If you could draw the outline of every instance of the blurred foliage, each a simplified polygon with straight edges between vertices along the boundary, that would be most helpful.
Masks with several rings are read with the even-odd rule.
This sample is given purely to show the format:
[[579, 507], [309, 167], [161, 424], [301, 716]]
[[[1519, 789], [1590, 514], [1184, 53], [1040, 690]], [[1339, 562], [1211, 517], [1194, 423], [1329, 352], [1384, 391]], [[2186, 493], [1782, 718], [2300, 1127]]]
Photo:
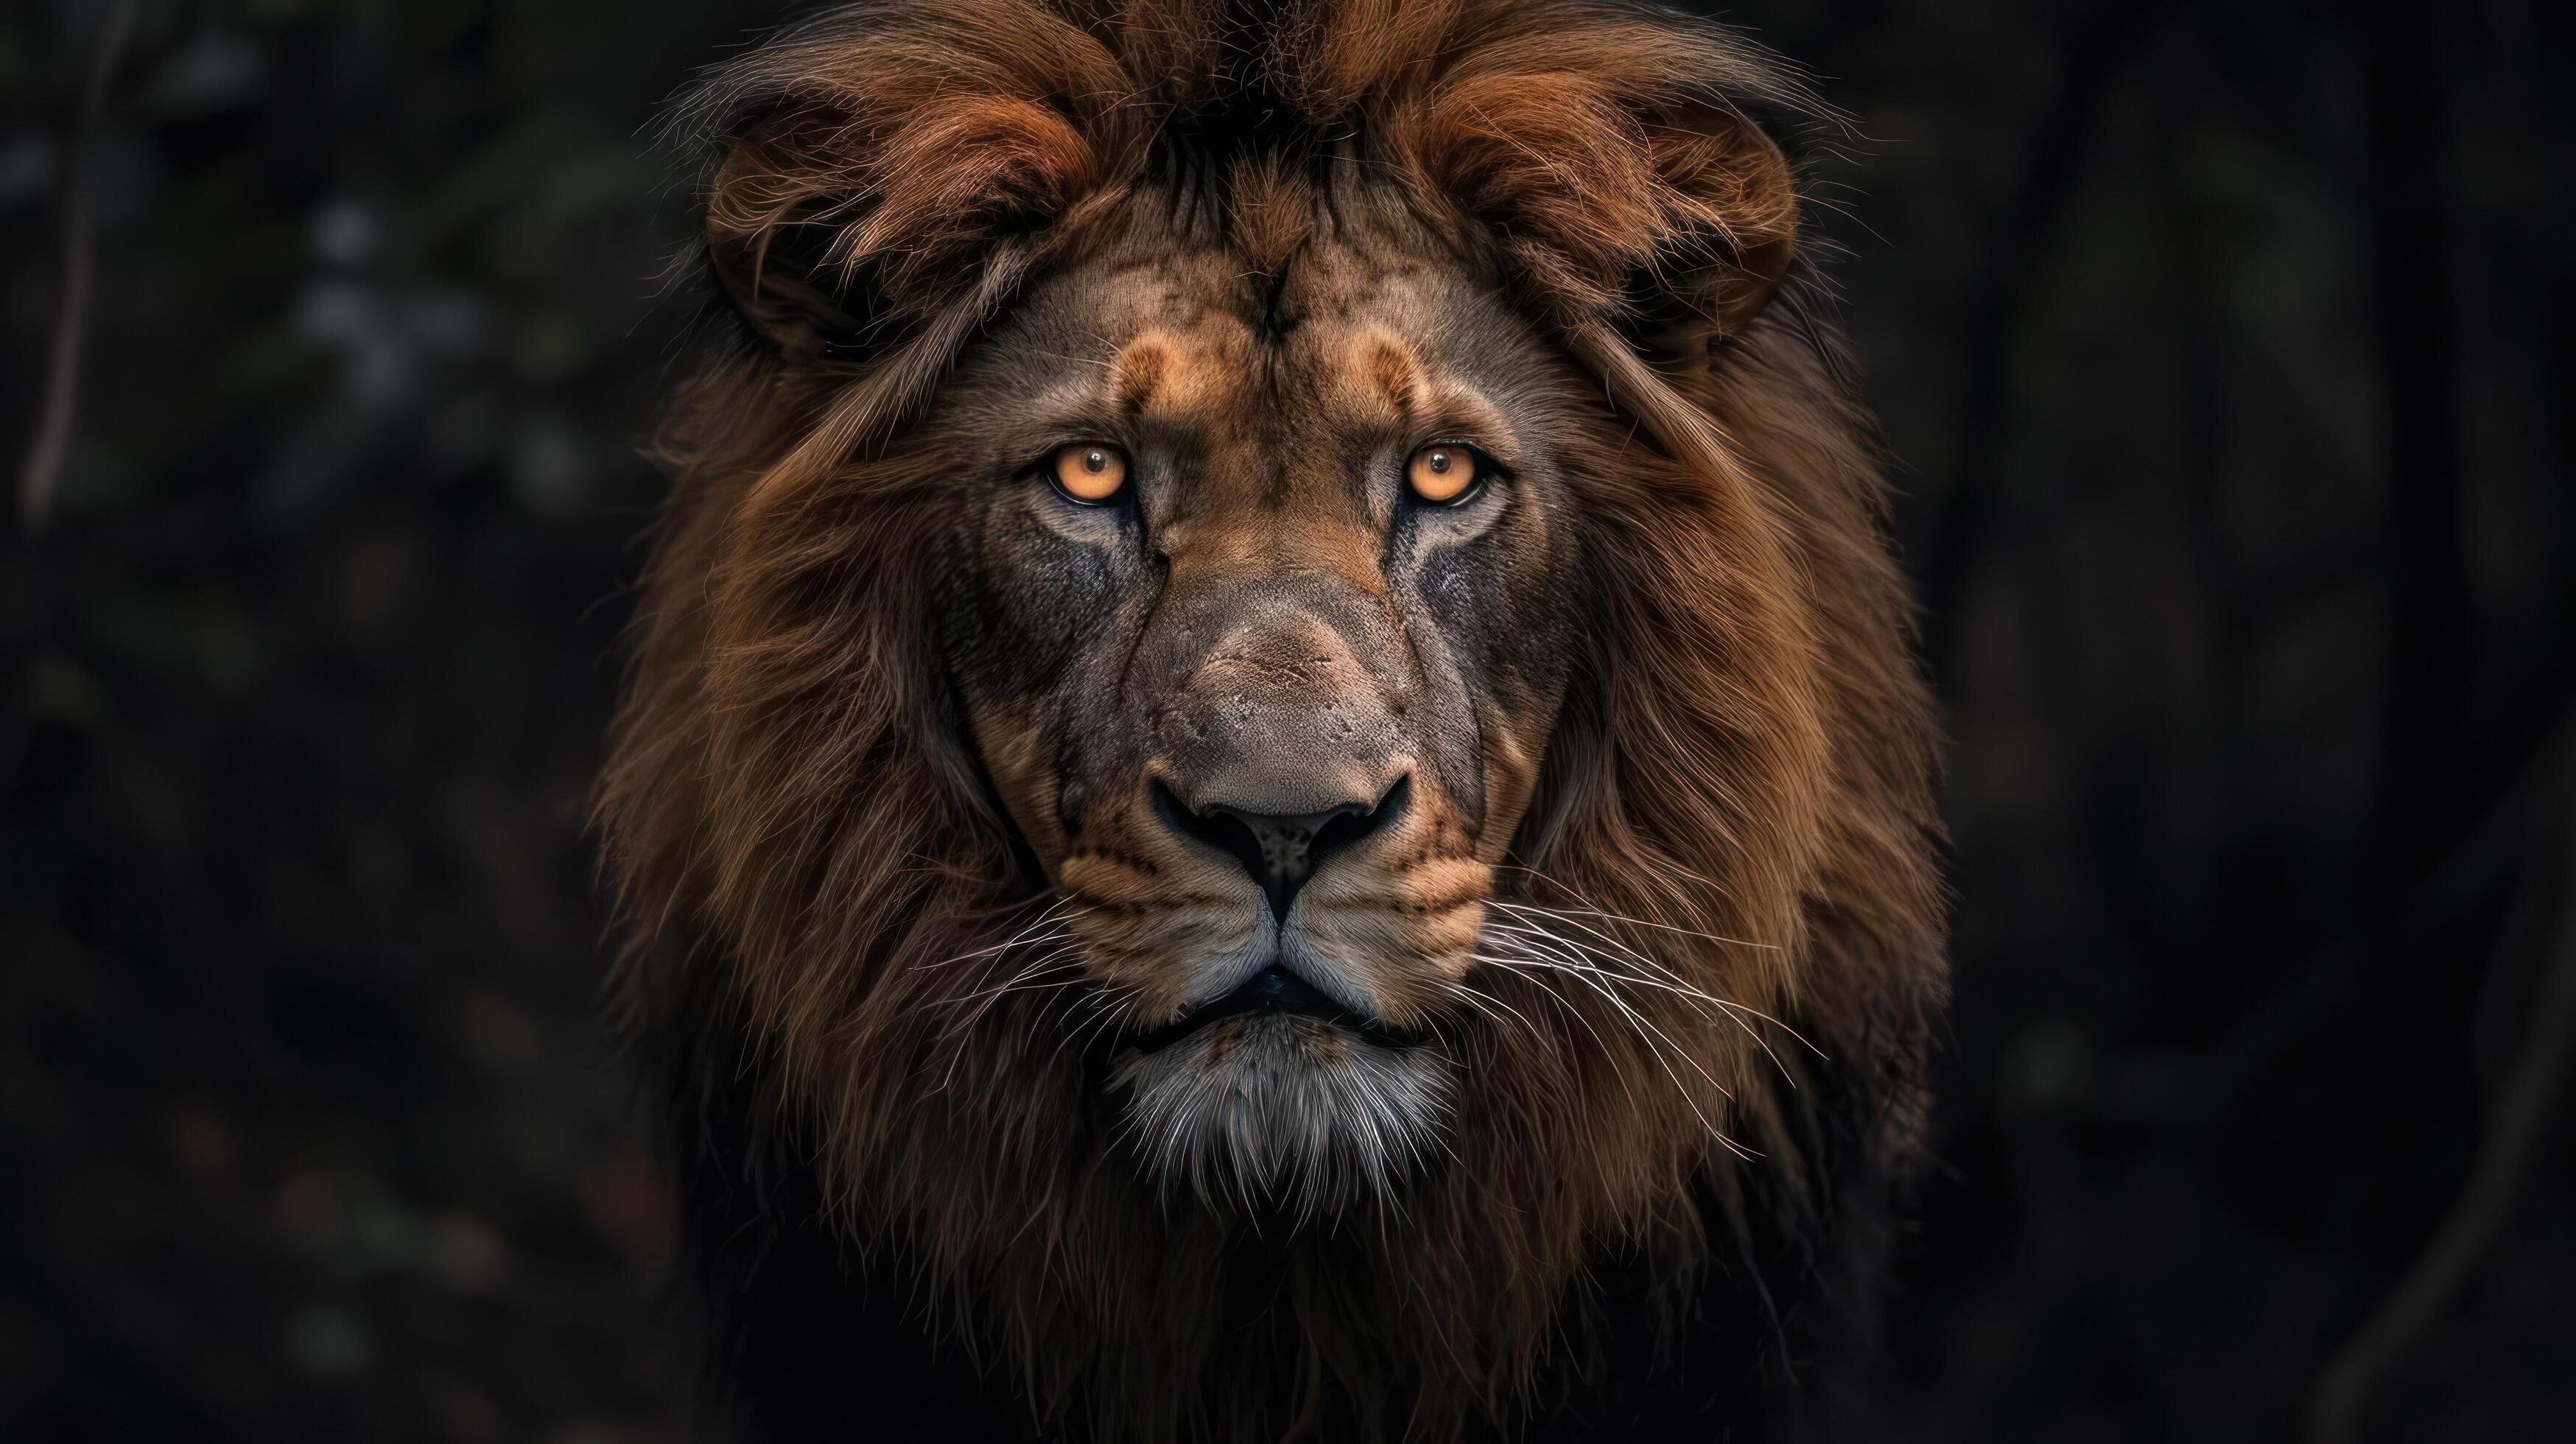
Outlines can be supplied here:
[[[1898, 532], [1932, 605], [1926, 640], [1951, 707], [1960, 976], [1933, 1181], [1883, 1371], [1848, 1407], [1855, 1439], [2254, 1440], [2292, 1433], [2323, 1362], [2406, 1268], [2459, 1189], [2557, 927], [2575, 649], [2570, 114], [2556, 103], [2571, 21], [2543, 0], [2344, 8], [2314, 0], [1768, 0], [1727, 16], [1814, 68], [1866, 137], [1816, 172], [1873, 398], [1904, 468]], [[636, 454], [691, 320], [661, 284], [687, 220], [649, 130], [659, 100], [780, 6], [597, 0], [145, 0], [86, 166], [98, 260], [78, 423], [51, 531], [0, 553], [0, 1436], [634, 1440], [684, 1433], [660, 1196], [594, 1012], [601, 920], [579, 813], [616, 679], [610, 652], [657, 484]], [[2373, 1438], [2540, 1439], [2572, 1412], [2569, 1177], [2560, 1148], [2513, 1207], [2505, 1240], [2381, 1384]], [[34, 0], [0, 14], [0, 421], [14, 450], [32, 427], [60, 268], [56, 194], [102, 0]]]
[[[616, 673], [608, 655], [657, 484], [636, 456], [687, 314], [659, 285], [685, 225], [648, 132], [658, 99], [762, 14], [749, 8], [436, 0], [145, 4], [88, 165], [99, 263], [79, 424], [50, 533], [2, 562], [8, 704], [0, 732], [10, 862], [0, 900], [0, 1234], [0, 1437], [612, 1438], [669, 1433], [678, 1348], [659, 1306], [666, 1239], [660, 1197], [594, 1013], [601, 927], [579, 815]], [[0, 374], [13, 455], [34, 402], [59, 271], [54, 198], [80, 76], [108, 5], [79, 0], [0, 15], [0, 250], [9, 340]]]

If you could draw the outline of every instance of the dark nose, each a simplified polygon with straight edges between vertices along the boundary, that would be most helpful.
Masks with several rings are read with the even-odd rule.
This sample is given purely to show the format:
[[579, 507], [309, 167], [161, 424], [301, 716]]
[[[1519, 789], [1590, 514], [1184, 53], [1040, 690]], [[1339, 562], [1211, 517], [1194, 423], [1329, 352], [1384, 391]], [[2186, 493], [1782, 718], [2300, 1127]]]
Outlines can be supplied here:
[[1349, 802], [1322, 811], [1292, 815], [1255, 812], [1219, 804], [1193, 810], [1158, 781], [1154, 787], [1157, 812], [1173, 829], [1233, 857], [1262, 888], [1274, 919], [1284, 923], [1294, 897], [1317, 868], [1401, 816], [1409, 791], [1409, 779], [1401, 778], [1373, 803]]

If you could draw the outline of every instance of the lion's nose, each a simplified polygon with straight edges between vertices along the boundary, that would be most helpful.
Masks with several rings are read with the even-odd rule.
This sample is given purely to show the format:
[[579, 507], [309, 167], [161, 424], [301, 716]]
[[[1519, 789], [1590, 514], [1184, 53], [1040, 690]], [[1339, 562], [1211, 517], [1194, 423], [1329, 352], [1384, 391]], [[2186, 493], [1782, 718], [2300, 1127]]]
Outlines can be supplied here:
[[1284, 923], [1296, 894], [1319, 867], [1401, 816], [1409, 793], [1409, 778], [1399, 778], [1383, 795], [1371, 802], [1350, 801], [1321, 811], [1291, 815], [1256, 812], [1218, 803], [1192, 810], [1158, 782], [1155, 786], [1156, 808], [1167, 826], [1233, 857], [1263, 890], [1274, 919]]

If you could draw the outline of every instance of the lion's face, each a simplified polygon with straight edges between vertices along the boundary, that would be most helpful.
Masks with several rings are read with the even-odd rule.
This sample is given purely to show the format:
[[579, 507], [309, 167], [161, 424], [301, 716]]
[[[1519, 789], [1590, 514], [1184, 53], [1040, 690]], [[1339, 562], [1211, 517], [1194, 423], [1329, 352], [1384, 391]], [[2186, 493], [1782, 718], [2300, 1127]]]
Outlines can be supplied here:
[[946, 657], [984, 770], [1053, 884], [1073, 964], [1118, 999], [1116, 1073], [1149, 1158], [1206, 1186], [1374, 1178], [1433, 1141], [1455, 1066], [1433, 1032], [1477, 958], [1494, 872], [1529, 801], [1569, 671], [1576, 560], [1558, 441], [1581, 390], [1525, 323], [1396, 222], [1315, 236], [1272, 276], [1225, 243], [1177, 244], [1154, 221], [1161, 201], [1142, 203], [1125, 239], [1050, 279], [968, 362], [942, 407], [960, 499], [956, 530], [941, 541], [937, 612]]

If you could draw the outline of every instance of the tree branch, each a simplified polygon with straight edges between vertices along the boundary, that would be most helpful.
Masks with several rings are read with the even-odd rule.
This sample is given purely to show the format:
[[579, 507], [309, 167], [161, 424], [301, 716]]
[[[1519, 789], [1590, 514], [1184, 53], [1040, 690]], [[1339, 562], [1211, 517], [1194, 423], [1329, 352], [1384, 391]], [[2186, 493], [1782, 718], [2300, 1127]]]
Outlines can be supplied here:
[[97, 130], [110, 82], [132, 28], [137, 0], [117, 0], [101, 31], [83, 90], [80, 111], [63, 160], [63, 256], [62, 281], [51, 338], [46, 391], [37, 427], [20, 471], [19, 500], [21, 519], [29, 535], [41, 534], [48, 519], [76, 418], [91, 272], [89, 201], [85, 174], [88, 151]]
[[2381, 1376], [2446, 1309], [2503, 1230], [2547, 1130], [2551, 1109], [2564, 1086], [2576, 1040], [2576, 797], [2576, 767], [2568, 761], [2576, 747], [2562, 731], [2557, 786], [2567, 812], [2558, 831], [2562, 860], [2559, 927], [2543, 966], [2528, 1034], [2498, 1097], [2468, 1178], [2444, 1220], [2405, 1277], [2322, 1372], [2310, 1403], [2313, 1444], [2345, 1444], [2353, 1438], [2371, 1389]]

